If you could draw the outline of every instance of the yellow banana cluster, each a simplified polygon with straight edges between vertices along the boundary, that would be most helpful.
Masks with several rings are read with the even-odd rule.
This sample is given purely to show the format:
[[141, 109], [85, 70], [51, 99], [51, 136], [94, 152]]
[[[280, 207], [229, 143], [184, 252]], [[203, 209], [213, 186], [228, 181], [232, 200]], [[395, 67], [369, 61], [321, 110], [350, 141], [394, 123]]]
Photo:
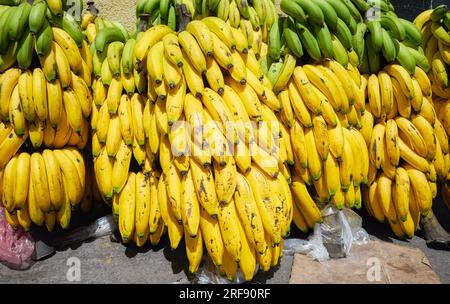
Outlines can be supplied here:
[[438, 183], [442, 182], [447, 180], [450, 167], [448, 136], [442, 123], [438, 119], [436, 102], [431, 98], [435, 92], [428, 75], [418, 66], [412, 76], [400, 65], [395, 64], [387, 66], [376, 75], [367, 76], [367, 91], [368, 101], [361, 131], [368, 147], [370, 162], [368, 186], [364, 190], [364, 200], [366, 208], [371, 215], [381, 222], [387, 221], [397, 237], [412, 237], [417, 229], [421, 216], [425, 216], [430, 212], [433, 200], [437, 194]]
[[2, 173], [2, 196], [1, 201], [3, 205], [8, 222], [15, 229], [21, 227], [28, 231], [33, 223], [38, 226], [45, 225], [48, 231], [53, 231], [56, 223], [63, 229], [69, 228], [72, 210], [79, 207], [84, 212], [88, 212], [92, 207], [93, 192], [92, 173], [86, 170], [83, 156], [74, 147], [60, 150], [45, 150], [41, 153], [36, 152], [31, 154], [24, 152], [16, 154], [6, 165]]

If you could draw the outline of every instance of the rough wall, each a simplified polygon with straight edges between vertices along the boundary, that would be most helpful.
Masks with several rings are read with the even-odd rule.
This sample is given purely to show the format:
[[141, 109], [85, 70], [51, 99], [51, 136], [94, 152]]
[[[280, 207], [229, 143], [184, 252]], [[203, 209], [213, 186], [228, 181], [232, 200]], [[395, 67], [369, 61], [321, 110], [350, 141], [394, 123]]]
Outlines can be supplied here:
[[[94, 0], [96, 6], [100, 12], [100, 16], [101, 16], [107, 19], [115, 20], [123, 24], [128, 30], [132, 30], [134, 28], [136, 21], [135, 10], [136, 4], [136, 0]], [[86, 3], [89, 1], [84, 0], [85, 7], [87, 7]]]

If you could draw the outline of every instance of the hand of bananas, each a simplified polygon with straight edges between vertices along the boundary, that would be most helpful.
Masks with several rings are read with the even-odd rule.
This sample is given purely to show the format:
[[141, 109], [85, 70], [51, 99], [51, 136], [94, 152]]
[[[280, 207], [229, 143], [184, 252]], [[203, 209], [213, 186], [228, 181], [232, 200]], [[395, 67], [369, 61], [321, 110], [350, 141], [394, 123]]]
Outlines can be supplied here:
[[72, 15], [63, 10], [65, 4], [58, 0], [51, 0], [45, 1], [39, 0], [29, 4], [26, 0], [15, 6], [10, 6], [2, 5], [0, 11], [0, 73], [13, 66], [17, 62], [18, 67], [22, 69], [28, 69], [33, 63], [33, 55], [35, 51], [40, 58], [47, 57], [52, 49], [52, 40], [54, 40], [52, 26], [62, 29], [69, 36], [74, 40], [76, 46], [81, 47], [83, 40], [83, 34], [80, 25]]
[[31, 154], [24, 152], [16, 154], [8, 163], [0, 175], [2, 202], [8, 222], [15, 229], [21, 227], [27, 231], [33, 223], [39, 226], [45, 225], [49, 231], [53, 231], [56, 223], [63, 229], [69, 228], [72, 209], [80, 208], [84, 212], [90, 211], [92, 203], [92, 187], [93, 187], [91, 170], [86, 172], [84, 159], [78, 150], [71, 148], [59, 150], [45, 150], [41, 153], [36, 152]]
[[272, 60], [277, 61], [280, 56], [282, 36], [290, 51], [298, 57], [305, 56], [314, 61], [333, 58], [345, 67], [349, 61], [354, 65], [358, 65], [362, 73], [377, 73], [385, 64], [396, 61], [403, 66], [413, 75], [416, 65], [427, 71], [430, 66], [421, 46], [422, 40], [420, 32], [416, 26], [407, 20], [397, 17], [389, 0], [376, 1], [370, 0], [282, 0], [280, 6], [283, 12], [287, 14], [289, 18], [281, 18], [279, 24], [274, 24], [270, 30], [269, 37], [269, 54]]
[[215, 16], [225, 21], [235, 28], [242, 27], [241, 21], [248, 21], [249, 25], [257, 32], [262, 27], [265, 32], [278, 20], [278, 14], [273, 0], [257, 0], [253, 1], [243, 0], [146, 0], [138, 0], [136, 9], [137, 23], [137, 28], [145, 31], [146, 28], [157, 24], [163, 24], [167, 25], [173, 30], [185, 30], [189, 21], [196, 20], [211, 16]]
[[431, 98], [432, 86], [425, 72], [417, 66], [415, 73], [412, 77], [401, 65], [393, 64], [387, 66], [377, 74], [369, 75], [367, 81], [367, 92], [368, 100], [367, 109], [362, 118], [362, 133], [369, 149], [370, 164], [369, 171], [369, 184], [364, 190], [364, 200], [366, 208], [371, 215], [381, 222], [387, 221], [395, 234], [399, 237], [405, 236], [412, 237], [417, 229], [421, 215], [426, 217], [431, 209], [433, 199], [437, 196], [438, 183], [447, 183], [449, 179], [450, 159], [448, 137], [446, 130], [437, 118], [439, 111]]

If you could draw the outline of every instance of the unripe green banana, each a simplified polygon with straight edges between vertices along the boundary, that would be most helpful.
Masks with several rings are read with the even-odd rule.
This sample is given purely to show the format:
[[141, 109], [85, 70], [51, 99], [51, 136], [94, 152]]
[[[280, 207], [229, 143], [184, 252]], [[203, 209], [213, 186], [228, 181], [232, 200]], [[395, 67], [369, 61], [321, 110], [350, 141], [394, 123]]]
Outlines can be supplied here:
[[360, 60], [360, 62], [359, 69], [362, 74], [370, 74], [370, 69], [369, 64], [367, 47], [367, 43], [365, 43], [364, 47], [364, 51], [363, 56]]
[[400, 23], [404, 26], [406, 35], [404, 40], [407, 40], [417, 46], [421, 45], [422, 41], [422, 38], [420, 30], [411, 22], [407, 20], [400, 18], [399, 19]]
[[305, 12], [301, 6], [296, 2], [291, 0], [282, 0], [280, 3], [280, 7], [283, 12], [288, 15], [292, 17], [298, 22], [304, 23], [307, 21], [307, 17]]
[[31, 5], [27, 2], [23, 2], [17, 7], [12, 15], [10, 15], [8, 26], [9, 30], [9, 36], [10, 40], [15, 41], [19, 41], [23, 35], [28, 25], [28, 20], [31, 9]]
[[290, 17], [289, 17], [285, 19], [283, 28], [283, 37], [289, 49], [293, 54], [299, 58], [303, 57], [303, 48], [300, 40], [295, 29], [295, 24], [292, 18]]
[[0, 20], [0, 54], [5, 54], [7, 51], [10, 43], [9, 42], [8, 23], [10, 15], [14, 12], [15, 8], [16, 7], [11, 7], [1, 15]]
[[433, 22], [438, 22], [442, 20], [448, 11], [448, 9], [447, 5], [443, 4], [444, 5], [440, 5], [434, 8], [432, 12], [430, 17]]
[[369, 33], [366, 37], [365, 46], [366, 44], [368, 62], [370, 73], [373, 74], [378, 73], [381, 67], [380, 53], [375, 51], [372, 45], [373, 40], [371, 36], [373, 34]]
[[172, 30], [176, 31], [177, 25], [176, 15], [175, 8], [172, 4], [169, 9], [167, 20], [167, 24]]
[[340, 19], [342, 19], [348, 26], [351, 22], [351, 19], [354, 19], [350, 13], [350, 12], [346, 5], [340, 1], [332, 0], [324, 0], [326, 1], [332, 6]]
[[270, 82], [274, 85], [279, 77], [283, 69], [283, 63], [281, 62], [276, 62], [272, 63], [268, 71], [267, 76]]
[[17, 61], [19, 68], [24, 69], [28, 69], [30, 66], [32, 61], [33, 55], [33, 43], [34, 41], [33, 36], [29, 29], [27, 29], [19, 43], [19, 47], [17, 53]]
[[45, 1], [38, 1], [34, 2], [29, 15], [29, 28], [32, 33], [38, 33], [44, 24], [45, 18], [46, 20], [46, 15], [47, 5]]
[[344, 3], [348, 9], [351, 15], [355, 20], [355, 21], [360, 22], [362, 21], [362, 17], [360, 13], [353, 3], [349, 0], [339, 0]]
[[396, 44], [397, 54], [397, 58], [396, 58], [400, 65], [401, 65], [411, 74], [409, 75], [413, 75], [415, 70], [416, 64], [415, 58], [414, 57], [404, 45], [400, 42], [396, 40], [394, 40], [395, 46]]
[[364, 54], [364, 45], [365, 41], [364, 37], [367, 30], [367, 27], [365, 23], [358, 23], [356, 32], [353, 37], [353, 48], [360, 59], [363, 58]]
[[35, 45], [36, 51], [39, 56], [44, 56], [48, 54], [51, 50], [52, 46], [53, 34], [52, 29], [48, 21], [46, 19], [39, 33], [37, 34], [36, 39]]
[[268, 53], [270, 57], [274, 60], [279, 60], [281, 53], [281, 40], [280, 42], [281, 37], [280, 33], [279, 24], [278, 22], [275, 22], [272, 26], [269, 32]]
[[235, 1], [242, 17], [246, 18], [244, 19], [249, 19], [249, 5], [247, 0], [237, 0]]
[[324, 23], [324, 15], [320, 7], [319, 8], [316, 4], [309, 0], [290, 0], [295, 2], [300, 5], [308, 17], [308, 21], [311, 25], [313, 23], [321, 27]]
[[372, 20], [367, 23], [367, 27], [370, 33], [371, 41], [371, 46], [376, 53], [380, 52], [383, 45], [383, 38], [382, 29], [380, 21], [376, 20]]
[[343, 66], [346, 67], [348, 66], [349, 60], [348, 52], [336, 36], [332, 35], [331, 35], [333, 51], [334, 57], [333, 58]]
[[426, 72], [428, 73], [430, 71], [431, 67], [429, 62], [428, 61], [427, 57], [423, 54], [423, 49], [422, 52], [413, 48], [406, 46], [405, 46], [411, 55], [414, 57], [416, 65], [418, 66]]
[[129, 39], [126, 43], [123, 49], [121, 62], [123, 71], [125, 75], [132, 74], [133, 72], [133, 64], [134, 48], [136, 43], [136, 39]]
[[322, 28], [316, 25], [311, 25], [314, 34], [318, 43], [319, 47], [321, 51], [322, 57], [332, 59], [330, 58], [334, 58], [334, 53], [332, 43], [331, 35], [328, 28], [326, 24], [324, 24]]
[[396, 48], [394, 43], [388, 32], [383, 28], [382, 29], [383, 41], [382, 52], [384, 57], [388, 63], [393, 62], [396, 58], [397, 57]]
[[16, 43], [9, 43], [8, 49], [7, 50], [5, 54], [0, 55], [0, 73], [1, 73], [10, 68], [16, 61], [16, 56], [18, 48], [18, 42], [14, 42]]
[[124, 46], [123, 42], [118, 41], [114, 41], [116, 42], [113, 42], [108, 45], [107, 54], [107, 58], [109, 67], [111, 71], [114, 76], [119, 76], [121, 72], [120, 71], [121, 59]]
[[108, 44], [114, 41], [119, 41], [125, 43], [126, 40], [123, 34], [118, 28], [114, 27], [109, 27], [111, 28], [105, 27], [102, 31], [98, 32], [95, 41], [97, 51], [103, 52]]
[[256, 14], [259, 18], [259, 25], [264, 25], [265, 20], [267, 15], [267, 10], [271, 9], [267, 7], [266, 8], [266, 4], [265, 0], [256, 0], [258, 1], [253, 1], [253, 7], [256, 13]]
[[329, 3], [324, 0], [313, 0], [312, 2], [318, 6], [321, 9], [324, 16], [324, 20], [328, 27], [330, 31], [335, 32], [337, 29], [338, 16], [334, 8]]
[[404, 40], [406, 37], [406, 32], [404, 27], [397, 17], [389, 14], [382, 14], [380, 18], [380, 22], [381, 26], [389, 32], [392, 37], [400, 41]]
[[297, 22], [296, 25], [297, 32], [300, 39], [304, 48], [305, 48], [308, 54], [313, 60], [317, 61], [321, 61], [322, 58], [320, 49], [317, 41], [313, 34], [309, 31], [309, 29], [300, 23]]
[[338, 38], [342, 44], [346, 49], [350, 51], [353, 48], [352, 43], [352, 35], [350, 30], [344, 21], [339, 18], [338, 17], [337, 30], [337, 31], [333, 33], [338, 37]]

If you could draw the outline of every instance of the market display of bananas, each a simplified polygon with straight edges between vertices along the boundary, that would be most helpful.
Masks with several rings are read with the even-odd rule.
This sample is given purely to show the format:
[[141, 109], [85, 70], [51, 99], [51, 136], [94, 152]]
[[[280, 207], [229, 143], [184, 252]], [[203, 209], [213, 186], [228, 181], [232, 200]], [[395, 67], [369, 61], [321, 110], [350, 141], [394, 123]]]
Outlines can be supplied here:
[[[199, 0], [139, 0], [136, 7], [137, 25], [139, 31], [156, 24], [163, 24], [167, 25], [173, 30], [181, 31], [186, 29], [187, 24], [192, 20], [199, 20], [211, 16], [220, 18], [236, 29], [241, 29], [246, 36], [248, 33], [249, 41], [263, 37], [267, 38], [267, 32], [278, 19], [277, 9], [273, 0]], [[249, 32], [250, 30], [255, 33]]]
[[363, 191], [365, 205], [368, 212], [380, 222], [388, 222], [396, 236], [400, 237], [405, 236], [411, 238], [418, 228], [421, 216], [427, 216], [431, 209], [433, 200], [437, 195], [439, 184], [448, 181], [450, 162], [448, 134], [438, 119], [431, 96], [433, 91], [430, 81], [425, 71], [417, 67], [414, 75], [410, 76], [407, 70], [399, 64], [393, 64], [387, 66], [377, 74], [367, 76], [367, 90], [368, 102], [366, 106], [367, 111], [363, 115], [361, 131], [368, 147], [370, 160], [369, 175], [369, 184]]
[[395, 13], [394, 8], [389, 0], [374, 1], [373, 0], [282, 0], [280, 6], [281, 10], [289, 16], [285, 18], [280, 18], [280, 22], [271, 27], [269, 35], [269, 54], [272, 60], [278, 61], [282, 48], [281, 41], [283, 40], [290, 51], [300, 58], [306, 57], [315, 62], [333, 58], [344, 66], [349, 62], [358, 67], [362, 73], [377, 73], [385, 64], [395, 62], [399, 63], [403, 66], [413, 75], [416, 65], [427, 71], [430, 67], [421, 45], [422, 41], [421, 34], [417, 27], [409, 21], [398, 17]]
[[59, 150], [45, 150], [41, 153], [35, 152], [31, 154], [25, 152], [17, 153], [6, 165], [2, 173], [2, 196], [1, 201], [9, 224], [15, 229], [22, 228], [27, 232], [33, 223], [38, 226], [45, 226], [48, 231], [53, 231], [57, 224], [64, 229], [69, 227], [73, 210], [79, 209], [86, 213], [91, 209], [93, 196], [92, 188], [94, 184], [92, 178], [92, 171], [88, 171], [85, 167], [85, 160], [79, 151], [73, 147]]

